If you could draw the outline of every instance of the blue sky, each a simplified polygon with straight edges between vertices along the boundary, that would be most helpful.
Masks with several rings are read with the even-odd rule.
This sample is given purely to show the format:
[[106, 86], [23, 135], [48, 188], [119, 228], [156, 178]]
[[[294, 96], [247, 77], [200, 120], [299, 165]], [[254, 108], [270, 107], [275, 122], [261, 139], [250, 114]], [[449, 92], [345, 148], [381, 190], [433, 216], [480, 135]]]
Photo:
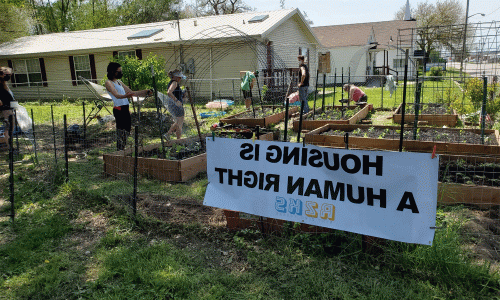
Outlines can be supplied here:
[[[296, 8], [306, 12], [307, 16], [314, 22], [313, 26], [337, 25], [342, 24], [361, 23], [393, 20], [396, 12], [400, 7], [406, 4], [406, 0], [386, 0], [382, 1], [366, 0], [300, 0], [285, 0], [285, 8]], [[474, 23], [479, 22], [500, 21], [500, 1], [496, 0], [470, 0], [469, 9], [469, 16], [478, 13], [485, 13], [485, 18], [478, 15], [471, 17], [468, 21]], [[244, 2], [260, 11], [280, 10], [280, 0], [246, 0]], [[410, 1], [410, 7], [416, 7], [421, 2], [426, 0]], [[464, 11], [465, 13], [466, 0], [462, 0]], [[435, 3], [435, 0], [428, 0], [429, 3]]]

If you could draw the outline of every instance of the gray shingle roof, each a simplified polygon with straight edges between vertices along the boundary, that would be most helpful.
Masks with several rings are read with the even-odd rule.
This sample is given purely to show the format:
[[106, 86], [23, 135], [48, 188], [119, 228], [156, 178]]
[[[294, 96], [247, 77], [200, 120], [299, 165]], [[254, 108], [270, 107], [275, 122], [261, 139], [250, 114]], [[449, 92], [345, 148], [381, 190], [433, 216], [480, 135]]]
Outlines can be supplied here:
[[364, 23], [328, 26], [314, 27], [312, 29], [316, 36], [320, 41], [323, 47], [330, 48], [367, 45], [368, 41], [373, 29], [375, 36], [375, 40], [382, 45], [389, 43], [391, 35], [395, 44], [398, 33], [398, 29], [415, 28], [417, 23], [414, 21], [406, 21], [394, 20], [390, 21]]
[[[180, 43], [177, 21], [169, 21], [87, 30], [48, 34], [22, 37], [11, 42], [0, 45], [0, 57], [35, 54], [52, 53], [96, 49], [119, 49], [156, 44]], [[189, 40], [195, 37], [199, 37], [201, 32], [218, 26], [229, 25], [250, 36], [258, 36], [263, 37], [296, 13], [300, 15], [300, 11], [296, 9], [283, 10], [264, 12], [251, 12], [236, 14], [213, 16], [185, 19], [180, 19], [180, 33], [183, 40]], [[164, 30], [147, 38], [127, 39], [127, 37], [145, 30], [162, 29]], [[268, 15], [270, 16], [261, 22], [248, 23], [248, 20], [261, 15]]]

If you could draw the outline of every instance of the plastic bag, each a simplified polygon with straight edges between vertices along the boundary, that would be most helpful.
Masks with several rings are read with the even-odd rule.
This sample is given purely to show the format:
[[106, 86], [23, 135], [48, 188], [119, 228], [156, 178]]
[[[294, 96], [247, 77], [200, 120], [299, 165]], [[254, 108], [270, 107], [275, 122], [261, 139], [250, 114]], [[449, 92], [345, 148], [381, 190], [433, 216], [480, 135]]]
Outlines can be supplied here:
[[29, 116], [29, 115], [27, 111], [23, 106], [19, 105], [17, 101], [12, 101], [10, 106], [15, 110], [17, 123], [23, 132], [26, 132], [32, 129], [32, 120]]

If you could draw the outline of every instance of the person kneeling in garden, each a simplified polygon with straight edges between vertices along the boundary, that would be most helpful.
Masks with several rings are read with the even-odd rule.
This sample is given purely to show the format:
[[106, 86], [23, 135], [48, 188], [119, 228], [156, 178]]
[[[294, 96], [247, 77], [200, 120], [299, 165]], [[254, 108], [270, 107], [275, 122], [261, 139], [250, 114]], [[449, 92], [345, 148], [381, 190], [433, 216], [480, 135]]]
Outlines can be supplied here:
[[354, 101], [357, 105], [362, 105], [367, 103], [367, 95], [358, 87], [352, 84], [346, 84], [343, 86], [343, 90], [348, 93], [348, 99], [343, 99], [339, 101], [342, 103], [348, 103], [348, 105], [350, 101]]

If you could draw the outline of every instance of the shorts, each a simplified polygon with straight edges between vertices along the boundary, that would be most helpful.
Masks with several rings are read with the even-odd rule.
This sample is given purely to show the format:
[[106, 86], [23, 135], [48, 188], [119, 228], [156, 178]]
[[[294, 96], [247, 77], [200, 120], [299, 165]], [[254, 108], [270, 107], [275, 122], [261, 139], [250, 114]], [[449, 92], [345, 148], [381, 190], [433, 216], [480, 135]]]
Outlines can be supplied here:
[[169, 98], [168, 103], [168, 109], [171, 114], [175, 117], [183, 117], [184, 115], [184, 109], [181, 103], [181, 106], [176, 105], [173, 99]]
[[250, 89], [249, 91], [241, 90], [243, 91], [243, 95], [244, 99], [252, 98], [252, 92]]
[[361, 96], [359, 100], [356, 102], [367, 102], [367, 95], [366, 94], [362, 96]]

